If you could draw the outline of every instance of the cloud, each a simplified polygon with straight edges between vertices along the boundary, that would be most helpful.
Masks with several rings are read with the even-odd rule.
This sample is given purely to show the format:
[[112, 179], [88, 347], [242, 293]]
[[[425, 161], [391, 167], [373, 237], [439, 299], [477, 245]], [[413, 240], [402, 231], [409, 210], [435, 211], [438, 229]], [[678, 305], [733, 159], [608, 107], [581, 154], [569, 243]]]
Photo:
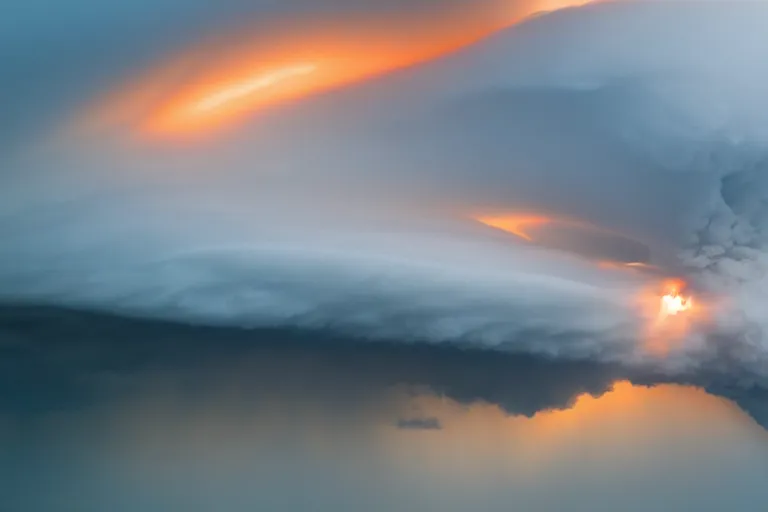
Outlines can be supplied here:
[[[189, 48], [222, 36], [239, 34], [230, 46], [241, 48], [264, 33], [308, 31], [308, 26], [342, 25], [349, 30], [376, 32], [380, 23], [391, 28], [409, 24], [423, 28], [438, 27], [461, 14], [465, 24], [476, 18], [486, 24], [500, 14], [527, 13], [536, 2], [525, 0], [508, 2], [500, 0], [418, 0], [407, 2], [396, 0], [313, 0], [257, 1], [225, 0], [213, 4], [203, 1], [161, 0], [157, 2], [140, 1], [122, 5], [109, 5], [93, 0], [76, 0], [70, 3], [52, 6], [39, 0], [29, 1], [11, 0], [3, 6], [6, 14], [0, 22], [0, 55], [7, 64], [0, 94], [0, 108], [4, 113], [4, 122], [0, 130], [0, 146], [7, 152], [15, 151], [20, 144], [36, 144], [40, 131], [58, 125], [100, 96]], [[409, 29], [406, 33], [415, 38], [419, 33]], [[209, 58], [222, 58], [214, 52]]]
[[[763, 4], [654, 3], [592, 6], [541, 16], [437, 61], [262, 113], [226, 137], [190, 146], [136, 141], [127, 133], [49, 141], [42, 136], [20, 147], [3, 176], [0, 281], [3, 300], [70, 306], [192, 323], [257, 328], [329, 329], [359, 338], [470, 346], [572, 359], [650, 366], [668, 374], [713, 371], [759, 380], [768, 376], [763, 310], [764, 227], [762, 168], [767, 121], [760, 106], [768, 75], [759, 69]], [[561, 216], [617, 234], [646, 259], [671, 273], [682, 273], [704, 297], [715, 296], [718, 307], [712, 323], [698, 327], [666, 357], [654, 357], [644, 344], [648, 319], [634, 299], [658, 281], [657, 277], [598, 268], [581, 257], [531, 245], [470, 220], [479, 214], [523, 210]], [[103, 80], [73, 72], [70, 82], [92, 92], [118, 70], [108, 68]], [[114, 61], [123, 70], [139, 65], [141, 58]], [[174, 45], [148, 42], [147, 56]], [[194, 31], [195, 24], [179, 21], [178, 30]]]
[[[384, 395], [399, 388], [439, 395], [468, 406], [479, 401], [496, 405], [509, 414], [530, 416], [542, 410], [567, 408], [581, 393], [599, 395], [610, 389], [612, 382], [626, 376], [618, 367], [587, 362], [562, 362], [544, 358], [421, 344], [377, 343], [357, 338], [344, 338], [327, 331], [284, 329], [222, 329], [124, 318], [62, 309], [13, 307], [0, 309], [0, 333], [3, 375], [2, 386], [14, 392], [2, 393], [0, 410], [7, 415], [27, 415], [54, 410], [77, 409], [95, 403], [118, 401], [144, 390], [159, 373], [161, 381], [196, 382], [195, 389], [227, 389], [233, 381], [249, 392], [250, 399], [297, 400], [303, 403], [322, 404], [327, 411], [351, 411], [373, 403], [385, 408]], [[424, 419], [417, 414], [400, 419]]]
[[417, 418], [399, 419], [396, 424], [397, 428], [408, 430], [440, 430], [442, 426], [438, 418], [432, 417], [426, 418]]
[[509, 415], [531, 417], [542, 411], [569, 409], [581, 395], [601, 396], [612, 389], [615, 382], [626, 381], [645, 386], [667, 383], [694, 385], [734, 401], [766, 428], [765, 389], [715, 372], [682, 374], [675, 376], [615, 364], [562, 360], [484, 350], [420, 344], [374, 343], [365, 339], [339, 336], [331, 332], [294, 329], [223, 329], [125, 318], [56, 308], [0, 307], [0, 387], [0, 418], [47, 418], [53, 411], [74, 412], [142, 400], [158, 394], [158, 387], [204, 403], [213, 392], [226, 394], [235, 388], [243, 390], [245, 402], [258, 408], [270, 403], [311, 404], [345, 424], [357, 413], [374, 413], [383, 423], [391, 424], [391, 415], [397, 415], [400, 428], [433, 428], [443, 423], [411, 405], [406, 412], [390, 404], [392, 395], [402, 391], [410, 396], [435, 395], [465, 406], [490, 403]]

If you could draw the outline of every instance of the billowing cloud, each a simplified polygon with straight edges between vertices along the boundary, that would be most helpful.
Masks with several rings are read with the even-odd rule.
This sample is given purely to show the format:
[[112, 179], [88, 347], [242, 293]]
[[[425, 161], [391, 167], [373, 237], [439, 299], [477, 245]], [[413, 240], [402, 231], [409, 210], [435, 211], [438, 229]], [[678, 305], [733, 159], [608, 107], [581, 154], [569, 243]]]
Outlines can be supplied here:
[[[362, 339], [342, 338], [329, 332], [303, 332], [289, 329], [253, 330], [205, 328], [56, 309], [12, 307], [0, 309], [0, 348], [2, 352], [3, 386], [16, 391], [0, 397], [0, 415], [27, 416], [53, 410], [79, 409], [95, 402], [118, 400], [142, 392], [159, 376], [161, 381], [196, 382], [201, 389], [226, 388], [238, 381], [252, 399], [322, 404], [325, 409], [348, 413], [372, 403], [387, 412], [385, 396], [397, 389], [441, 395], [463, 405], [484, 402], [499, 406], [506, 414], [529, 416], [543, 410], [568, 408], [577, 396], [584, 394], [601, 395], [618, 379], [630, 376], [618, 367], [587, 362], [565, 362], [525, 355], [515, 356], [489, 351], [472, 351], [419, 344], [369, 343]], [[410, 410], [408, 416], [387, 419], [391, 422], [430, 419], [422, 411]]]
[[[654, 3], [601, 4], [539, 16], [470, 47], [424, 64], [249, 115], [233, 132], [194, 143], [135, 138], [136, 123], [121, 124], [107, 134], [66, 133], [20, 145], [3, 178], [0, 277], [2, 299], [99, 309], [127, 315], [248, 328], [281, 327], [338, 331], [359, 338], [460, 345], [651, 367], [670, 375], [713, 372], [759, 381], [767, 376], [766, 325], [762, 319], [765, 214], [762, 171], [767, 120], [760, 107], [768, 76], [756, 64], [768, 42], [760, 28], [766, 5]], [[667, 332], [641, 299], [656, 292], [665, 273], [685, 278], [708, 315]], [[518, 214], [563, 219], [559, 227], [529, 241], [476, 220]], [[597, 265], [602, 259], [644, 263], [654, 272]], [[649, 348], [649, 338], [665, 340], [663, 355]], [[138, 108], [139, 118], [152, 112]]]
[[583, 395], [602, 396], [620, 382], [630, 381], [639, 386], [672, 383], [694, 385], [730, 399], [751, 414], [759, 424], [768, 429], [764, 389], [735, 382], [722, 375], [703, 372], [670, 376], [614, 364], [603, 364], [592, 361], [571, 361], [422, 344], [372, 343], [368, 340], [341, 337], [329, 331], [310, 332], [293, 329], [221, 329], [124, 318], [57, 308], [0, 307], [0, 387], [12, 391], [0, 395], [0, 418], [47, 421], [53, 411], [77, 412], [156, 397], [159, 388], [184, 395], [196, 403], [207, 403], [212, 389], [224, 395], [235, 388], [243, 391], [242, 399], [260, 411], [269, 404], [310, 405], [336, 417], [340, 424], [348, 424], [358, 414], [374, 414], [381, 422], [404, 428], [441, 428], [441, 418], [413, 403], [404, 409], [391, 401], [396, 396], [437, 396], [468, 407], [485, 403], [498, 407], [505, 415], [532, 417], [543, 411], [570, 409]]

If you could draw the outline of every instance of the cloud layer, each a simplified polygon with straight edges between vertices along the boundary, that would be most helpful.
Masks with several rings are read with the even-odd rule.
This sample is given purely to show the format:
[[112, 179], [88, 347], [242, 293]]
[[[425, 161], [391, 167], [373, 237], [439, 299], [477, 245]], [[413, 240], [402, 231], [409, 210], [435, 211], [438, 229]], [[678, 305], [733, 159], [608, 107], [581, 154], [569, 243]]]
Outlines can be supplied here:
[[[538, 17], [436, 61], [260, 114], [236, 132], [193, 146], [136, 142], [129, 132], [90, 137], [27, 137], [6, 161], [0, 205], [0, 287], [3, 300], [94, 308], [124, 314], [216, 325], [334, 329], [366, 338], [461, 344], [570, 358], [653, 365], [665, 372], [716, 371], [757, 382], [768, 376], [768, 345], [763, 317], [768, 180], [762, 179], [768, 121], [761, 105], [768, 76], [757, 64], [768, 40], [759, 27], [768, 10], [760, 3], [657, 3], [597, 4]], [[574, 254], [537, 247], [471, 220], [478, 213], [542, 211], [620, 234], [648, 250], [650, 261], [670, 273], [681, 274], [716, 305], [711, 323], [698, 325], [664, 358], [647, 352], [647, 316], [636, 297], [658, 284], [658, 276], [602, 269]], [[32, 106], [25, 120], [43, 134], [45, 124]], [[66, 110], [67, 95], [60, 91], [58, 112]], [[104, 77], [82, 85], [96, 91]]]

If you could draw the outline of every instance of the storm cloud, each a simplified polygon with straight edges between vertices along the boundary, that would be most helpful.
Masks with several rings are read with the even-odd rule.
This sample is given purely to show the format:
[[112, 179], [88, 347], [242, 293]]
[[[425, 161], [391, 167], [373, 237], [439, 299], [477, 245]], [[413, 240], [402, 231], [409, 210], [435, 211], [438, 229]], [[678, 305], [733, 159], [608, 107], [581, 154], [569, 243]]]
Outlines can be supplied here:
[[[122, 126], [107, 134], [51, 136], [49, 118], [105, 88], [118, 76], [193, 38], [208, 17], [190, 7], [185, 18], [123, 60], [108, 52], [110, 65], [101, 70], [82, 54], [58, 75], [40, 75], [55, 106], [38, 105], [18, 73], [17, 93], [36, 106], [17, 111], [28, 133], [5, 160], [1, 206], [0, 292], [4, 301], [69, 306], [206, 325], [327, 329], [361, 338], [458, 345], [652, 367], [667, 375], [715, 371], [760, 383], [768, 376], [764, 286], [767, 179], [762, 179], [767, 125], [763, 94], [768, 76], [758, 65], [768, 45], [761, 23], [768, 11], [761, 3], [621, 2], [585, 6], [534, 17], [468, 47], [435, 60], [339, 88], [254, 115], [238, 129], [194, 146], [135, 142]], [[712, 321], [695, 328], [672, 353], [660, 358], [648, 353], [643, 338], [648, 318], [637, 308], [636, 295], [657, 284], [659, 276], [599, 268], [578, 248], [536, 246], [472, 220], [485, 212], [541, 211], [620, 235], [646, 260], [672, 275], [683, 275], [703, 297], [716, 297]], [[280, 15], [304, 12], [310, 4], [298, 2]], [[345, 10], [344, 2], [328, 2], [327, 8]], [[408, 14], [398, 2], [385, 8]], [[179, 30], [178, 40], [159, 41]], [[383, 8], [372, 1], [362, 10]], [[41, 63], [34, 69], [54, 73]]]

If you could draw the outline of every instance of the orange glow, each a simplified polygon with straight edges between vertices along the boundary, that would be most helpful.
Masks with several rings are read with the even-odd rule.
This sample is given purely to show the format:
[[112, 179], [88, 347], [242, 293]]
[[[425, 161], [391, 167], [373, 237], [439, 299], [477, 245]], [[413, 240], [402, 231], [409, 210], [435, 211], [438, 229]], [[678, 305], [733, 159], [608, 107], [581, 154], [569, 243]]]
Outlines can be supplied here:
[[406, 16], [379, 16], [375, 19], [350, 19], [328, 23], [270, 23], [269, 28], [251, 26], [245, 31], [233, 31], [225, 36], [199, 44], [161, 63], [148, 73], [131, 80], [119, 91], [89, 110], [80, 125], [100, 129], [105, 126], [138, 126], [145, 134], [186, 134], [204, 132], [242, 118], [249, 113], [336, 88], [394, 70], [427, 61], [463, 47], [535, 13], [585, 4], [585, 0], [533, 0], [526, 2], [488, 0], [479, 7], [436, 12], [428, 10]]
[[650, 274], [657, 274], [661, 272], [660, 268], [652, 264], [639, 261], [626, 261], [607, 259], [603, 260], [594, 259], [594, 255], [584, 254], [569, 250], [567, 246], [559, 246], [547, 240], [546, 232], [541, 232], [539, 236], [535, 236], [535, 230], [546, 226], [583, 230], [588, 233], [598, 233], [603, 235], [618, 236], [629, 240], [626, 236], [617, 231], [579, 219], [552, 216], [536, 213], [515, 213], [511, 214], [482, 215], [474, 216], [473, 219], [487, 226], [502, 230], [532, 243], [537, 243], [542, 246], [568, 253], [580, 259], [588, 261], [600, 268], [605, 269], [627, 271]]
[[351, 84], [397, 69], [426, 61], [467, 44], [502, 26], [484, 17], [474, 23], [471, 19], [463, 31], [456, 30], [458, 20], [452, 20], [450, 26], [422, 27], [411, 24], [402, 27], [399, 20], [382, 21], [364, 32], [357, 27], [336, 26], [316, 27], [289, 27], [271, 36], [271, 41], [262, 40], [245, 43], [242, 51], [232, 52], [229, 42], [197, 51], [203, 55], [197, 59], [200, 69], [178, 89], [169, 91], [168, 98], [151, 108], [145, 130], [157, 134], [175, 134], [205, 131], [244, 117], [250, 113]]
[[537, 10], [533, 13], [540, 12], [549, 12], [572, 7], [580, 7], [595, 2], [595, 0], [538, 0], [535, 4]]
[[651, 353], [660, 356], [665, 356], [678, 343], [682, 341], [695, 330], [696, 326], [707, 321], [709, 317], [709, 306], [700, 300], [695, 301], [691, 295], [686, 293], [687, 284], [680, 279], [667, 279], [654, 289], [645, 290], [640, 297], [641, 314], [646, 320], [646, 331], [644, 335], [646, 347]]
[[277, 86], [288, 80], [313, 73], [317, 70], [317, 66], [312, 64], [304, 64], [283, 68], [253, 77], [212, 93], [191, 106], [192, 110], [202, 113], [225, 106], [230, 103], [266, 89]]
[[[554, 225], [620, 236], [621, 234], [610, 229], [579, 219], [556, 216], [540, 213], [526, 212], [528, 213], [517, 213], [482, 215], [473, 216], [474, 220], [491, 227], [505, 231], [531, 242], [535, 241], [531, 230], [549, 225]], [[642, 262], [625, 262], [609, 260], [597, 261], [598, 266], [613, 267], [642, 268], [653, 268], [653, 266]]]
[[665, 281], [664, 286], [664, 294], [660, 297], [659, 318], [663, 320], [668, 317], [678, 315], [691, 310], [693, 307], [693, 301], [691, 297], [683, 294], [682, 290], [685, 288], [685, 284], [682, 280], [673, 279]]
[[680, 314], [691, 309], [693, 304], [691, 297], [685, 297], [675, 292], [664, 295], [661, 302], [660, 315], [663, 317]]
[[495, 472], [514, 471], [515, 477], [536, 477], [567, 460], [581, 460], [587, 454], [591, 462], [610, 460], [613, 468], [617, 462], [636, 467], [658, 452], [647, 448], [666, 441], [679, 447], [681, 443], [687, 443], [690, 450], [700, 449], [702, 440], [721, 435], [724, 422], [737, 421], [746, 427], [760, 429], [739, 408], [727, 400], [711, 395], [700, 389], [676, 385], [638, 386], [626, 381], [620, 381], [598, 398], [586, 393], [579, 395], [565, 408], [537, 412], [531, 417], [509, 415], [497, 406], [483, 403], [460, 404], [441, 397], [407, 395], [406, 410], [411, 412], [415, 408], [441, 420], [443, 427], [440, 431], [404, 432], [389, 427], [380, 429], [377, 446], [381, 446], [384, 455], [407, 461], [434, 461], [433, 471], [460, 476], [475, 475], [493, 466]]
[[490, 227], [502, 230], [515, 235], [527, 241], [532, 242], [533, 238], [528, 231], [532, 228], [540, 227], [552, 223], [555, 219], [543, 216], [527, 214], [521, 214], [517, 215], [495, 216], [481, 216], [476, 218], [477, 221]]
[[[711, 309], [715, 306], [710, 298], [706, 303], [700, 299], [695, 300], [690, 294], [686, 293], [687, 285], [682, 279], [666, 279], [650, 288], [643, 290], [637, 298], [637, 305], [645, 330], [641, 335], [646, 349], [651, 353], [658, 356], [666, 356], [674, 345], [681, 342], [710, 318]], [[550, 217], [538, 214], [527, 213], [491, 216], [481, 216], [473, 217], [480, 223], [515, 235], [529, 242], [535, 242], [531, 229], [553, 224], [603, 230], [582, 221], [565, 218]], [[663, 271], [659, 267], [641, 262], [624, 262], [612, 260], [595, 261], [598, 267], [606, 269], [630, 270], [650, 276], [658, 275]]]

